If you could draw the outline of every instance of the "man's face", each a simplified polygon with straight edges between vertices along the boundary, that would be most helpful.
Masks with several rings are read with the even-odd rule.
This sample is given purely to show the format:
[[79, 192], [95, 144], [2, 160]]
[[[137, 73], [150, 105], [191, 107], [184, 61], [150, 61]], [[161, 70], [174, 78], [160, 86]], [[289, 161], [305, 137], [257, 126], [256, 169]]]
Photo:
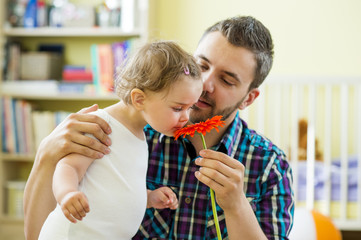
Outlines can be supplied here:
[[226, 123], [230, 123], [233, 119], [238, 109], [243, 109], [252, 103], [259, 93], [258, 89], [254, 89], [249, 92], [249, 87], [254, 78], [254, 74], [256, 63], [253, 53], [247, 49], [231, 45], [223, 35], [219, 32], [212, 32], [205, 36], [199, 44], [195, 53], [195, 57], [202, 70], [203, 86], [203, 91], [202, 95], [190, 114], [190, 121], [194, 123], [205, 120], [216, 115], [223, 115]]

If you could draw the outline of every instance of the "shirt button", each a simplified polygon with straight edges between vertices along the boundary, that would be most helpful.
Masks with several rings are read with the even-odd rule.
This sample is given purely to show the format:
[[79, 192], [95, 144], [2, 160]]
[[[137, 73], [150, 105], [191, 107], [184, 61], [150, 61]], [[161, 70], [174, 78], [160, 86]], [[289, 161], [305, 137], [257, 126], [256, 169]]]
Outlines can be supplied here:
[[185, 197], [185, 202], [186, 204], [190, 204], [191, 202], [191, 200], [188, 196], [186, 199]]

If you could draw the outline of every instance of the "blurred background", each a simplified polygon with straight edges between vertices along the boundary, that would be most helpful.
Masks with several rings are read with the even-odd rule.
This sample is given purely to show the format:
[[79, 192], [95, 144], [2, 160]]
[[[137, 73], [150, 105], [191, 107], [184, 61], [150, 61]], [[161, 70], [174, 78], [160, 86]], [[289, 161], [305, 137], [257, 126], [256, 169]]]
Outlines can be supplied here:
[[[250, 15], [261, 21], [271, 32], [275, 48], [274, 66], [261, 91], [261, 97], [247, 110], [240, 114], [254, 128], [270, 138], [286, 152], [295, 170], [296, 198], [299, 206], [315, 209], [330, 217], [341, 231], [344, 239], [361, 239], [361, 179], [360, 175], [361, 155], [361, 14], [361, 0], [273, 0], [256, 0], [252, 1], [236, 0], [69, 0], [2, 0], [0, 4], [0, 44], [0, 62], [3, 69], [0, 76], [2, 104], [2, 152], [0, 156], [0, 239], [23, 239], [22, 191], [33, 162], [35, 151], [40, 141], [68, 114], [97, 102], [102, 107], [118, 101], [113, 93], [111, 84], [117, 67], [135, 47], [144, 42], [162, 39], [175, 40], [189, 52], [194, 52], [205, 29], [219, 20], [239, 15]], [[110, 64], [110, 72], [103, 72], [104, 63]], [[18, 108], [18, 115], [8, 110]]]

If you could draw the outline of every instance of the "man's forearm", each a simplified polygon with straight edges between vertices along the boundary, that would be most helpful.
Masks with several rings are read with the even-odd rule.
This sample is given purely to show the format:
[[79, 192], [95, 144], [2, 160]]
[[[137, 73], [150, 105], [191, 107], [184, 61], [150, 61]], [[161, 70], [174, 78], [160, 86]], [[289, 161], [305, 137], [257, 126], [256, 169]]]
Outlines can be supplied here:
[[267, 239], [259, 225], [256, 217], [250, 205], [245, 196], [242, 201], [242, 205], [235, 211], [225, 212], [226, 224], [227, 228], [228, 236], [230, 240], [244, 239], [248, 239], [253, 240], [255, 239], [260, 240]]
[[46, 156], [38, 153], [35, 160], [33, 167], [27, 182], [24, 193], [24, 229], [25, 235], [27, 240], [33, 240], [38, 239], [39, 234], [42, 226], [48, 215], [56, 206], [56, 202], [52, 192], [52, 179], [54, 171], [56, 166], [53, 161], [46, 161]]

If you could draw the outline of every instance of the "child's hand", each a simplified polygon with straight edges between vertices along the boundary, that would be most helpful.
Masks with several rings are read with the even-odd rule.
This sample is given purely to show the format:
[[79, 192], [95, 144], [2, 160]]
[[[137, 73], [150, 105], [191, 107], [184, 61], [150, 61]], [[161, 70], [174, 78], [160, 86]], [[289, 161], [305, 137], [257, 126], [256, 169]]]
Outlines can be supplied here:
[[75, 191], [77, 192], [71, 192], [65, 195], [60, 204], [62, 210], [65, 216], [70, 222], [75, 223], [78, 221], [76, 220], [82, 220], [82, 218], [86, 216], [86, 212], [87, 213], [90, 211], [87, 197], [86, 198], [85, 194], [79, 191]]
[[178, 200], [176, 194], [168, 187], [162, 187], [152, 191], [148, 190], [147, 208], [153, 207], [154, 208], [160, 209], [169, 208], [175, 210], [178, 206]]

